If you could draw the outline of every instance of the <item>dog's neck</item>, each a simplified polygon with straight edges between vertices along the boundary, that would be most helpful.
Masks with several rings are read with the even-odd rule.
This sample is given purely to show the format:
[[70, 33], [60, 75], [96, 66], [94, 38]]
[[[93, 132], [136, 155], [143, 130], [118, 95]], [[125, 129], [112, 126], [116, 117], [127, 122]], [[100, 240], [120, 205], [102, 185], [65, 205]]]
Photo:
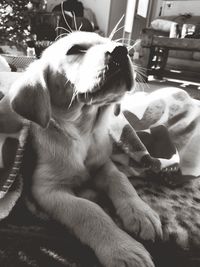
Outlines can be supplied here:
[[[75, 132], [81, 135], [85, 135], [93, 133], [97, 127], [101, 126], [106, 128], [107, 113], [106, 111], [110, 108], [111, 105], [100, 106], [96, 105], [79, 105], [78, 109], [77, 106], [74, 111], [72, 106], [71, 111], [67, 113], [63, 110], [58, 109], [54, 108], [51, 123], [53, 127], [60, 131], [64, 134], [72, 136]], [[62, 113], [62, 116], [59, 115]], [[105, 124], [102, 126], [102, 123]], [[104, 116], [105, 114], [106, 113], [106, 116]]]
[[[105, 114], [109, 107], [110, 106], [104, 105], [106, 106], [100, 106], [94, 105], [96, 106], [86, 106], [82, 109], [82, 113], [76, 123], [77, 128], [79, 129], [82, 134], [87, 133], [92, 133], [100, 126], [105, 127], [105, 125], [102, 125], [103, 121], [104, 114]], [[104, 122], [105, 124], [105, 119]]]

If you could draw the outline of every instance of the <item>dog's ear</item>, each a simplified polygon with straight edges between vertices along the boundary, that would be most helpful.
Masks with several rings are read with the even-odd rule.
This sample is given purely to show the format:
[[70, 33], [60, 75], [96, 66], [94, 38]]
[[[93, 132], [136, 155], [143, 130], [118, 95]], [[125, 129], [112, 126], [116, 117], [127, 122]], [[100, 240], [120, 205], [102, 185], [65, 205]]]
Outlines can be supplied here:
[[51, 114], [50, 98], [48, 90], [47, 79], [47, 73], [48, 69], [40, 65], [40, 60], [37, 61], [31, 64], [31, 65], [14, 84], [13, 84], [9, 93], [11, 104], [11, 106], [16, 113], [27, 119], [36, 123], [45, 128], [48, 126], [50, 120]]

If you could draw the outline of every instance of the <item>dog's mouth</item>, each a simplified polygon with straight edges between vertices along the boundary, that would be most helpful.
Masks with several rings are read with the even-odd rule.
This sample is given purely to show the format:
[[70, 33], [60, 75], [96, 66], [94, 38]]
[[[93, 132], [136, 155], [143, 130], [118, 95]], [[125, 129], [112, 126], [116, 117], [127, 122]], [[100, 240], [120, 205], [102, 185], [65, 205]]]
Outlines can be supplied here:
[[98, 83], [93, 86], [92, 90], [82, 93], [78, 93], [78, 100], [83, 103], [88, 104], [100, 104], [103, 102], [108, 104], [117, 101], [123, 96], [126, 91], [131, 91], [133, 84], [133, 72], [126, 48], [122, 46], [115, 48], [113, 52], [108, 56], [107, 63], [104, 68], [101, 72], [98, 78]]

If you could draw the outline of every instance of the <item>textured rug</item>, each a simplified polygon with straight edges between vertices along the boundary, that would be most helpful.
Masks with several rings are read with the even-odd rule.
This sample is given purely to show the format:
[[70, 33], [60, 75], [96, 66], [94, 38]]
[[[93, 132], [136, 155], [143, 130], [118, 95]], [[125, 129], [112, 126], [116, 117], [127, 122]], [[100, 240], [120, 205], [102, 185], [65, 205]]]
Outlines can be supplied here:
[[[83, 245], [72, 235], [65, 229], [54, 222], [43, 222], [37, 219], [26, 210], [19, 202], [9, 217], [0, 223], [0, 267], [62, 267], [66, 266], [71, 267], [99, 267], [101, 266], [91, 249]], [[185, 251], [176, 246], [172, 239], [169, 243], [144, 244], [151, 253], [156, 267], [200, 267], [200, 262], [199, 251], [195, 250]], [[104, 198], [102, 202], [106, 202]]]

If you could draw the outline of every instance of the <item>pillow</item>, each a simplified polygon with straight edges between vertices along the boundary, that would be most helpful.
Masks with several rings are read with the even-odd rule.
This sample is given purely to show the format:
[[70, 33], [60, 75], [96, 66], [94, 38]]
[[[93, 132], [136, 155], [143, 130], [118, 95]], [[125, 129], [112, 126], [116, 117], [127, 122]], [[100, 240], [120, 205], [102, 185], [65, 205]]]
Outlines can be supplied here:
[[197, 24], [192, 22], [194, 21], [198, 21], [200, 20], [200, 16], [199, 16], [194, 17], [190, 14], [185, 13], [187, 14], [183, 14], [172, 16], [161, 16], [157, 18], [151, 23], [151, 27], [156, 30], [160, 30], [166, 32], [170, 32], [170, 29], [173, 22], [179, 23], [177, 24], [180, 26], [181, 26], [186, 23], [189, 24]]
[[169, 20], [161, 19], [156, 19], [151, 22], [151, 27], [156, 30], [160, 30], [166, 32], [170, 32], [171, 27], [174, 22]]

